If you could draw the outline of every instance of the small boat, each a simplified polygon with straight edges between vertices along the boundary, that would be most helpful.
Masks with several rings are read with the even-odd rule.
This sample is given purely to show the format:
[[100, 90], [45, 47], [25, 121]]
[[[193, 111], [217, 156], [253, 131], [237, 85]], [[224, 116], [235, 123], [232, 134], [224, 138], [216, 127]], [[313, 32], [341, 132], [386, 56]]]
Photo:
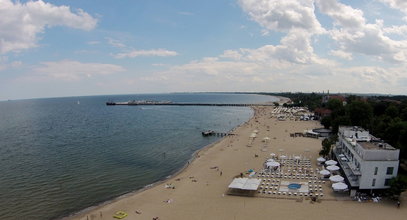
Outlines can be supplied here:
[[204, 136], [209, 136], [214, 134], [215, 132], [211, 130], [206, 130], [208, 131], [203, 131], [202, 134]]

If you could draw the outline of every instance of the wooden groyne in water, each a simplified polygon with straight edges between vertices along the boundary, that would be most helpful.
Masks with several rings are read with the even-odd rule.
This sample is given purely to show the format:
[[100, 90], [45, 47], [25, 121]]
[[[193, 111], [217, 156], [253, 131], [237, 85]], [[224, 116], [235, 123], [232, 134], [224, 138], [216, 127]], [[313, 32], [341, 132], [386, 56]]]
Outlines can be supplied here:
[[149, 105], [159, 105], [164, 106], [162, 105], [169, 106], [222, 106], [241, 107], [260, 106], [273, 106], [273, 104], [241, 104], [221, 103], [182, 103], [162, 102], [106, 102], [106, 105], [110, 106], [117, 105], [144, 105], [142, 106]]

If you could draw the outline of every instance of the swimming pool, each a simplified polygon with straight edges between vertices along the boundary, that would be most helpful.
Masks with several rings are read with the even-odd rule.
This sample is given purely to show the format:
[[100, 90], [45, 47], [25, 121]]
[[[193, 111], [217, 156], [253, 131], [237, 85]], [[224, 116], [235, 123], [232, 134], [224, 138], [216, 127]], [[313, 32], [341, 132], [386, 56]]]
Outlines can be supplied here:
[[290, 189], [300, 189], [301, 188], [301, 184], [295, 183], [290, 183], [287, 187]]

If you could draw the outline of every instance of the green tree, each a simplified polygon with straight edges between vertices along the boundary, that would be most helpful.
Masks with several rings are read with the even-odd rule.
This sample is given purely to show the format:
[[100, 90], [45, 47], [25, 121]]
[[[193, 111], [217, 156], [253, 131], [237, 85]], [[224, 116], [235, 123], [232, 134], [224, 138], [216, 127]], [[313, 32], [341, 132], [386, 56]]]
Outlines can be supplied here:
[[366, 128], [370, 128], [370, 122], [373, 116], [373, 112], [372, 108], [367, 102], [359, 101], [352, 101], [352, 103], [351, 103], [346, 106], [347, 114], [348, 115], [352, 125], [356, 126], [360, 126]]
[[330, 139], [326, 138], [322, 141], [322, 144], [321, 142], [322, 147], [321, 152], [320, 150], [319, 155], [326, 157], [330, 153], [331, 149], [332, 141]]
[[407, 188], [407, 182], [399, 176], [396, 177], [391, 179], [390, 182], [390, 187], [387, 191], [388, 195], [394, 198], [398, 198], [402, 192], [404, 192]]
[[330, 116], [326, 116], [321, 119], [321, 124], [325, 127], [323, 128], [329, 129], [331, 125], [331, 118]]

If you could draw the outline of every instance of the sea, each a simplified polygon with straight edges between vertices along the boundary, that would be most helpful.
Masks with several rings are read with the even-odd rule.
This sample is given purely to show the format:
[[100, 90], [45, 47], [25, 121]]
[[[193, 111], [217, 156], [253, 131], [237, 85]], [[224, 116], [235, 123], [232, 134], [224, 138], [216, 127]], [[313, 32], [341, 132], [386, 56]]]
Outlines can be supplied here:
[[107, 101], [151, 100], [190, 103], [261, 103], [278, 101], [275, 97], [262, 95], [217, 93], [176, 93], [169, 94], [118, 95], [53, 98], [4, 101], [0, 102], [0, 220], [46, 220], [59, 219], [89, 207], [97, 205], [127, 193], [133, 192], [170, 176], [181, 169], [191, 158], [194, 152], [220, 139], [215, 136], [203, 137], [201, 131], [212, 130], [220, 132], [227, 132], [251, 118], [253, 114], [252, 108], [244, 107], [183, 106], [106, 106]]

